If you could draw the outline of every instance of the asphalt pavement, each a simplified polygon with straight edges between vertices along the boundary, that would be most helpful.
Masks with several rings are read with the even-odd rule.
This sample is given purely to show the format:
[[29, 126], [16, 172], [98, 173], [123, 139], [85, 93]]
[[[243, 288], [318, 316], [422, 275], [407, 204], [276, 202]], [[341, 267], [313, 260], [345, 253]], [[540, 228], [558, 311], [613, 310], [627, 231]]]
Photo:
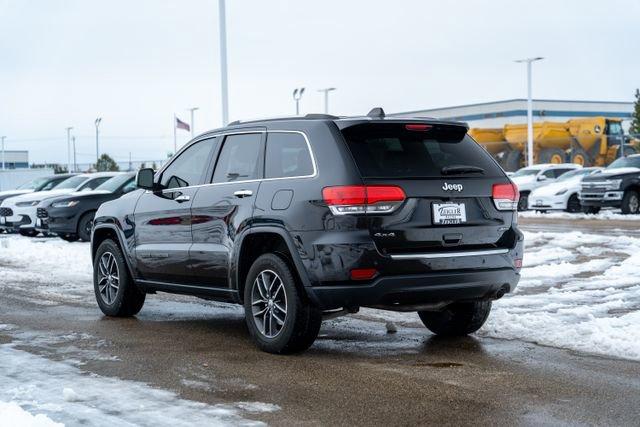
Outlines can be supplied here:
[[[241, 311], [236, 308], [179, 296], [152, 295], [138, 318], [114, 319], [103, 317], [95, 304], [88, 300], [49, 303], [38, 300], [26, 292], [14, 290], [0, 296], [0, 324], [15, 325], [16, 329], [0, 331], [0, 343], [20, 340], [18, 348], [55, 360], [81, 359], [83, 370], [108, 377], [141, 381], [152, 386], [177, 392], [182, 398], [214, 404], [247, 401], [256, 401], [279, 405], [278, 411], [247, 414], [248, 418], [276, 425], [408, 425], [427, 424], [452, 425], [640, 425], [640, 362], [592, 356], [515, 340], [505, 340], [474, 336], [456, 339], [438, 339], [417, 323], [398, 324], [398, 333], [388, 333], [384, 323], [365, 312], [325, 323], [317, 343], [307, 353], [291, 356], [278, 356], [262, 353], [251, 344]], [[602, 222], [557, 220], [552, 227], [589, 230], [593, 227], [637, 233], [636, 224], [623, 221], [605, 226]], [[41, 341], [19, 339], [20, 332], [27, 332], [33, 336], [78, 336], [77, 340], [67, 339], [62, 346], [42, 345]], [[520, 221], [523, 227], [537, 231], [550, 225], [537, 219]], [[96, 352], [110, 357], [95, 357]]]

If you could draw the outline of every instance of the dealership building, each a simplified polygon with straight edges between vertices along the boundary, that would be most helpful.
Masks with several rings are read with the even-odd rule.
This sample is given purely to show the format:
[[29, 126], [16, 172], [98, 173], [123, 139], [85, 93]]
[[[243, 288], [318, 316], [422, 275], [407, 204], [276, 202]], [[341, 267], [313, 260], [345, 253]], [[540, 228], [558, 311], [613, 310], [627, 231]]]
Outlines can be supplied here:
[[[512, 99], [508, 100], [412, 111], [390, 114], [390, 116], [403, 117], [414, 117], [419, 116], [467, 122], [470, 127], [491, 128], [497, 128], [509, 124], [519, 124], [527, 122], [527, 99]], [[533, 121], [566, 121], [573, 118], [577, 118], [602, 116], [610, 118], [619, 118], [623, 120], [623, 127], [628, 130], [634, 106], [633, 102], [579, 101], [533, 99]]]
[[7, 150], [3, 152], [0, 150], [0, 169], [2, 166], [2, 162], [4, 159], [4, 165], [5, 169], [10, 169], [29, 168], [29, 152], [26, 150]]

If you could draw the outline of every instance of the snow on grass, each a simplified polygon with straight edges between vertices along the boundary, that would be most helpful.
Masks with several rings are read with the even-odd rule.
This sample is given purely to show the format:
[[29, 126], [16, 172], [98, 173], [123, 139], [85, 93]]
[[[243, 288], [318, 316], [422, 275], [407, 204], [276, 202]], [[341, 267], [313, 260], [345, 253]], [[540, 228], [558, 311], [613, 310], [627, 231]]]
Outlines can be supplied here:
[[544, 213], [536, 211], [527, 211], [519, 212], [518, 216], [522, 218], [532, 218], [555, 219], [587, 220], [612, 220], [635, 221], [640, 221], [640, 215], [626, 215], [621, 213], [620, 210], [607, 210], [601, 210], [598, 214], [572, 213], [561, 211], [551, 211]]
[[182, 399], [173, 392], [154, 388], [144, 383], [105, 377], [85, 372], [70, 364], [54, 361], [14, 348], [12, 344], [0, 345], [0, 402], [5, 402], [0, 405], [0, 426], [55, 426], [54, 421], [72, 425], [111, 426], [135, 426], [139, 425], [168, 426], [256, 425], [260, 423], [244, 418], [243, 413], [273, 412], [280, 409], [277, 405], [259, 402], [246, 402], [212, 405]]
[[34, 415], [26, 411], [14, 402], [4, 402], [0, 401], [0, 427], [62, 427], [65, 425], [53, 421], [45, 415], [41, 414]]

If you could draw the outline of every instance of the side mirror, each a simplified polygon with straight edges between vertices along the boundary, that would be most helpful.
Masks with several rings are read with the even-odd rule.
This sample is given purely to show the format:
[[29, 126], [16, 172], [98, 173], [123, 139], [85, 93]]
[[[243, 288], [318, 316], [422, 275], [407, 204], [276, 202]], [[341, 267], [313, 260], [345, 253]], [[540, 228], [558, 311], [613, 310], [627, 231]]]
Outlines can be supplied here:
[[537, 177], [537, 181], [546, 181], [548, 179], [547, 176], [543, 175], [541, 175]]
[[156, 186], [155, 187], [154, 180], [154, 170], [150, 168], [143, 168], [138, 171], [136, 177], [136, 183], [137, 187], [147, 190], [154, 190]]

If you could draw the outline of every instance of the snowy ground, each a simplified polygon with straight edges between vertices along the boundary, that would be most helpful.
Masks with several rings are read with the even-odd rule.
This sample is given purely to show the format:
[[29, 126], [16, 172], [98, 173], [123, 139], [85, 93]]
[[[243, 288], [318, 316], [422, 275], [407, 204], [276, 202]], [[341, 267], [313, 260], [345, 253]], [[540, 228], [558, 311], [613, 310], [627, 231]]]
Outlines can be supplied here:
[[561, 211], [549, 211], [544, 213], [537, 211], [529, 211], [519, 212], [519, 217], [524, 218], [542, 218], [551, 220], [556, 219], [585, 220], [609, 220], [632, 221], [640, 221], [640, 215], [626, 215], [621, 213], [619, 209], [604, 209], [597, 214], [572, 213]]
[[[516, 292], [495, 303], [490, 319], [479, 334], [484, 336], [525, 341], [592, 354], [640, 360], [640, 288], [640, 233], [628, 231], [583, 231], [547, 232], [525, 230], [526, 246], [522, 278]], [[143, 383], [99, 376], [84, 371], [75, 354], [64, 354], [56, 359], [28, 352], [20, 346], [26, 343], [44, 348], [65, 349], [64, 340], [74, 341], [85, 337], [56, 337], [35, 335], [14, 325], [3, 325], [0, 330], [14, 339], [8, 344], [0, 344], [0, 427], [5, 419], [24, 420], [20, 425], [47, 425], [60, 420], [72, 425], [103, 419], [105, 424], [134, 425], [143, 420], [158, 425], [181, 425], [186, 419], [191, 424], [250, 424], [251, 413], [278, 410], [278, 406], [256, 402], [240, 402], [222, 405], [208, 405], [182, 399], [173, 392], [157, 389]], [[17, 236], [0, 236], [0, 292], [47, 308], [71, 303], [91, 304], [93, 300], [90, 259], [88, 244], [68, 243], [58, 239], [30, 239]], [[330, 323], [328, 328], [376, 331], [383, 334], [379, 321], [394, 321], [399, 325], [401, 340], [392, 344], [397, 351], [398, 345], [412, 348], [424, 337], [424, 330], [415, 314], [402, 314], [365, 309], [353, 317], [341, 318]], [[171, 301], [150, 298], [142, 313], [146, 315], [157, 313], [159, 318], [204, 317], [216, 312], [221, 316], [240, 315], [236, 307], [210, 303]], [[349, 340], [334, 341], [331, 332], [315, 344], [320, 348], [360, 351], [368, 345], [358, 340], [349, 350]], [[89, 355], [85, 349], [82, 357], [109, 359], [109, 354], [99, 348]], [[161, 420], [152, 418], [160, 407], [172, 408]], [[373, 338], [371, 344], [383, 352], [385, 343]], [[111, 395], [124, 396], [114, 400]]]

